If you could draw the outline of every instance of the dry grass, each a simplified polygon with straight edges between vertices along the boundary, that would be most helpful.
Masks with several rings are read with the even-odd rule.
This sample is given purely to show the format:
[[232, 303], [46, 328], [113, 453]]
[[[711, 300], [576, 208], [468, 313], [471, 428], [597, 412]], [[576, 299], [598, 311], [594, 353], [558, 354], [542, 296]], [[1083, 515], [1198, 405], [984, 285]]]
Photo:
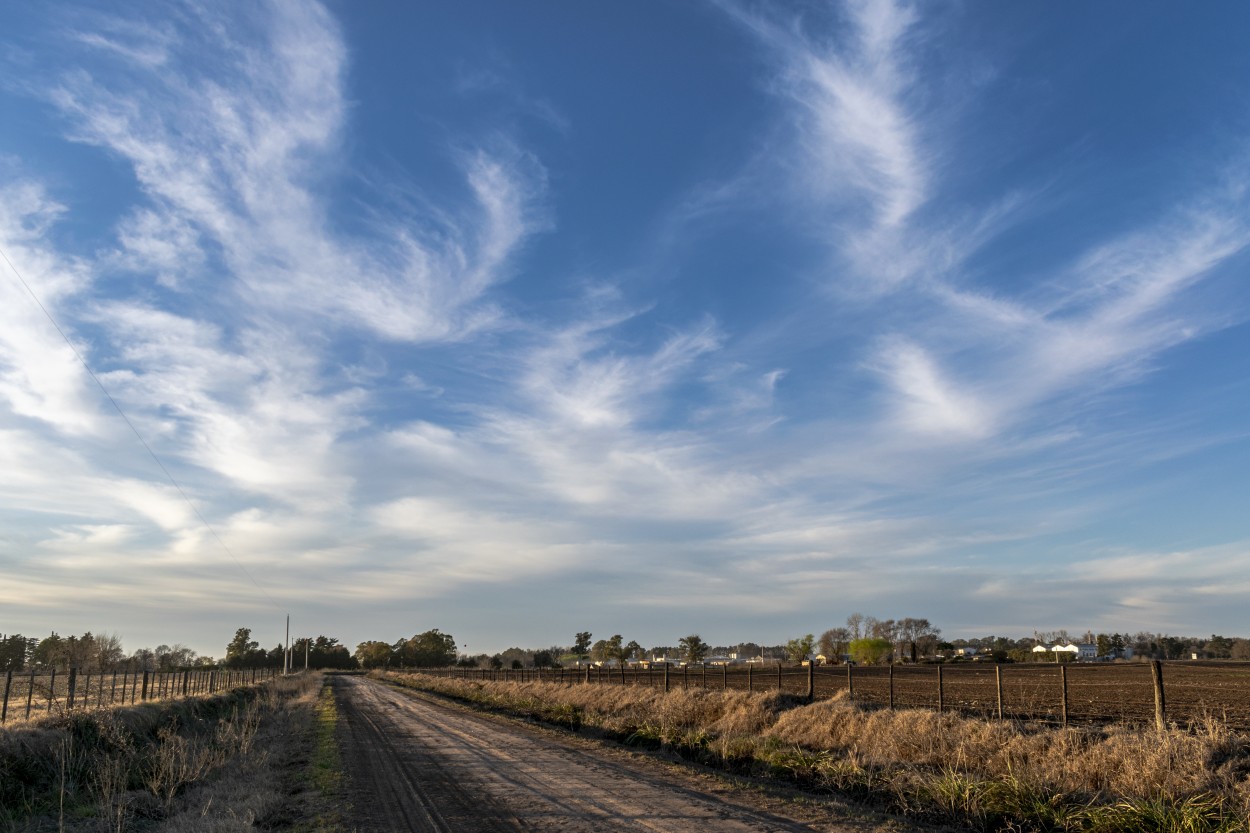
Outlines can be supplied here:
[[280, 758], [307, 754], [292, 747], [310, 741], [311, 706], [320, 687], [320, 678], [311, 675], [272, 682], [258, 689], [174, 703], [152, 704], [48, 719], [0, 733], [0, 831], [33, 831], [50, 829], [123, 831], [135, 828], [164, 830], [223, 831], [249, 828], [290, 815], [290, 775]]
[[390, 680], [562, 725], [591, 727], [627, 742], [668, 747], [688, 757], [727, 768], [784, 777], [815, 789], [835, 789], [886, 805], [897, 812], [958, 823], [984, 830], [1160, 831], [1229, 833], [1250, 830], [1250, 746], [1247, 738], [1213, 719], [1192, 730], [1174, 728], [1161, 732], [1126, 725], [1089, 729], [1056, 729], [971, 719], [926, 710], [864, 711], [839, 698], [808, 704], [791, 695], [691, 690], [666, 693], [648, 688], [540, 683], [495, 683], [392, 674]]

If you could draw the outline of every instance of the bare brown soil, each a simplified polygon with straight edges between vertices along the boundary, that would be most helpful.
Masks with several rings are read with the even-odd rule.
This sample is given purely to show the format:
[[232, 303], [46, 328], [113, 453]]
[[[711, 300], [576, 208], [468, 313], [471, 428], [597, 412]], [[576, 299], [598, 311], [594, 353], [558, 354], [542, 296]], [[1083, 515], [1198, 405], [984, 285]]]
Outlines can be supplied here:
[[784, 813], [784, 802], [763, 800], [724, 785], [714, 788], [705, 780], [658, 761], [507, 720], [476, 714], [427, 695], [393, 689], [369, 678], [341, 677], [334, 680], [342, 749], [353, 818], [359, 831], [560, 831], [623, 831], [737, 833], [768, 831], [825, 831], [843, 833], [905, 829], [899, 823], [848, 818], [814, 820], [811, 806]]

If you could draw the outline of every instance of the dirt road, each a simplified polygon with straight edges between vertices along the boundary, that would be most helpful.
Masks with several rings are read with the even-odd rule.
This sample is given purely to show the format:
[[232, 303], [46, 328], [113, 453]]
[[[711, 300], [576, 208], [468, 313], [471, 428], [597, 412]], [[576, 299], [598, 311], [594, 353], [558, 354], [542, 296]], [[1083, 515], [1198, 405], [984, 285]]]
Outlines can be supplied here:
[[353, 825], [360, 831], [437, 831], [441, 833], [490, 833], [497, 831], [648, 831], [652, 833], [760, 833], [764, 831], [863, 831], [886, 829], [877, 822], [806, 823], [753, 807], [738, 795], [709, 795], [693, 777], [671, 772], [666, 765], [510, 721], [475, 714], [426, 696], [397, 690], [363, 677], [336, 677], [334, 682], [344, 763], [350, 785]]

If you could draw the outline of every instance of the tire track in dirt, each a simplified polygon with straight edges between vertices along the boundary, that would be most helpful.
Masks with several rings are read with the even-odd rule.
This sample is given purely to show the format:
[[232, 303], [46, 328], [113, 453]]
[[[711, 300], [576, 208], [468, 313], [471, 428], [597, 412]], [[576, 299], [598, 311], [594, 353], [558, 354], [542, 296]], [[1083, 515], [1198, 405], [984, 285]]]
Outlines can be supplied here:
[[352, 793], [353, 819], [358, 831], [417, 831], [421, 833], [489, 833], [531, 830], [583, 833], [642, 831], [649, 833], [746, 833], [850, 830], [859, 826], [814, 826], [698, 792], [626, 759], [619, 760], [564, 744], [544, 733], [484, 717], [439, 703], [436, 699], [401, 692], [364, 677], [336, 677], [334, 683], [344, 761]]

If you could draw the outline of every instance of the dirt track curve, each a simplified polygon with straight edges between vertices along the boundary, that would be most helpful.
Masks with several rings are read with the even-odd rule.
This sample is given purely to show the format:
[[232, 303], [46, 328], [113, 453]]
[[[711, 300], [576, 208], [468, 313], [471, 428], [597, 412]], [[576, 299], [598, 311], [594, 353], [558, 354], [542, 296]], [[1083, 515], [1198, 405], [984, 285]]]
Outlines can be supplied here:
[[339, 677], [334, 680], [336, 702], [341, 716], [339, 737], [351, 792], [353, 826], [360, 831], [436, 831], [440, 833], [493, 833], [497, 831], [648, 831], [652, 833], [759, 833], [763, 831], [863, 831], [882, 828], [865, 822], [805, 823], [701, 791], [693, 781], [665, 771], [665, 766], [617, 751], [596, 749], [590, 744], [564, 741], [556, 734], [470, 712], [413, 692], [399, 691], [367, 678]]

